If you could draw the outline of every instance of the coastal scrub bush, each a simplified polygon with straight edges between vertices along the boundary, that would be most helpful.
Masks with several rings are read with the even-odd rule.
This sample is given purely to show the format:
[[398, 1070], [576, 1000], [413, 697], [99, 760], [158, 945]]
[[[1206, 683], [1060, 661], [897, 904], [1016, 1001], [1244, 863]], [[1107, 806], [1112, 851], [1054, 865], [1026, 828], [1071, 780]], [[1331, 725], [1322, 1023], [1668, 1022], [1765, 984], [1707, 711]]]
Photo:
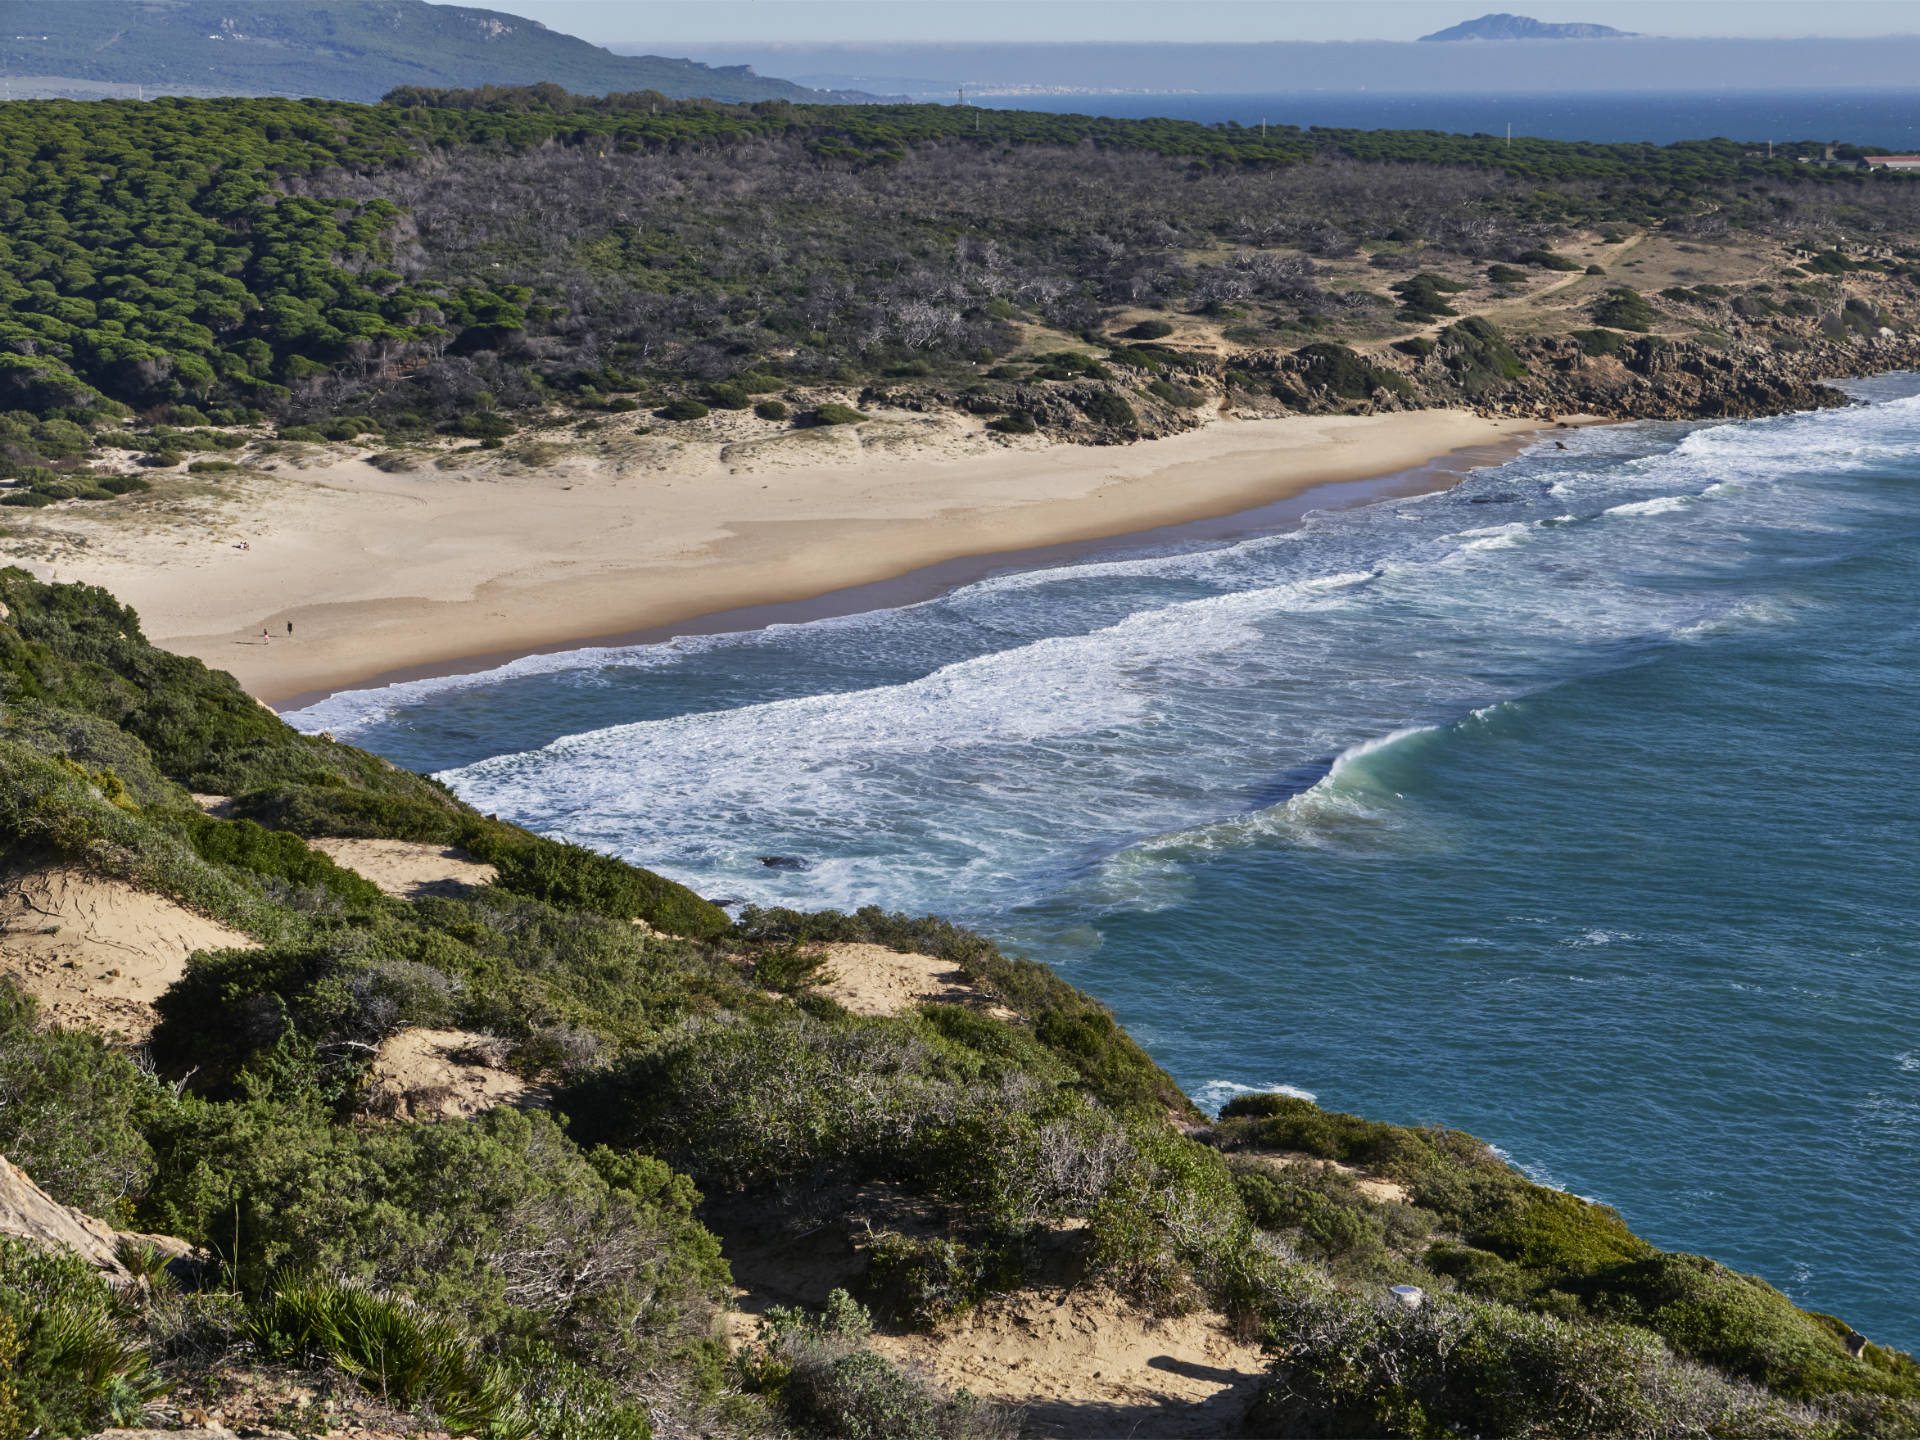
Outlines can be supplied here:
[[941, 1202], [968, 1222], [998, 1231], [1017, 1230], [1048, 1217], [1087, 1214], [1131, 1162], [1132, 1144], [1106, 1110], [1071, 1090], [1072, 1069], [1042, 1047], [1014, 1041], [998, 1052], [953, 1041], [942, 1026], [902, 1019], [855, 1019], [843, 1011], [822, 1018], [789, 1010], [767, 1012], [743, 1022], [695, 1021], [674, 1030], [665, 1042], [614, 1067], [583, 1076], [557, 1099], [583, 1139], [656, 1152], [712, 1190], [759, 1192], [788, 1186], [809, 1189], [880, 1180], [911, 1187]]
[[1091, 1270], [1159, 1314], [1182, 1314], [1197, 1308], [1231, 1271], [1250, 1243], [1251, 1225], [1228, 1167], [1218, 1152], [1164, 1126], [1139, 1124], [1130, 1133], [1139, 1161], [1119, 1172], [1089, 1220]]
[[1416, 359], [1422, 359], [1431, 354], [1435, 348], [1434, 340], [1424, 336], [1414, 336], [1393, 342], [1391, 348]]
[[1497, 263], [1489, 266], [1486, 272], [1487, 278], [1491, 283], [1505, 285], [1523, 283], [1527, 278], [1526, 272], [1513, 266]]
[[169, 813], [166, 822], [180, 831], [203, 860], [297, 885], [321, 887], [355, 909], [377, 908], [386, 902], [378, 886], [352, 870], [337, 864], [326, 854], [309, 848], [298, 836], [284, 831], [268, 830], [249, 820], [219, 820], [192, 810]]
[[1591, 357], [1618, 356], [1631, 343], [1617, 331], [1602, 329], [1582, 329], [1570, 332], [1571, 338], [1578, 342], [1584, 354]]
[[930, 1329], [964, 1314], [987, 1295], [1015, 1288], [1023, 1277], [1019, 1257], [1005, 1247], [940, 1237], [911, 1237], [888, 1231], [876, 1237], [870, 1249], [864, 1291], [896, 1321], [913, 1328]]
[[1517, 258], [1520, 264], [1561, 272], [1577, 272], [1583, 268], [1578, 261], [1543, 248], [1535, 248], [1523, 252]]
[[327, 786], [280, 784], [249, 791], [234, 798], [231, 813], [276, 830], [285, 830], [308, 837], [387, 838], [427, 844], [462, 844], [470, 829], [486, 823], [447, 793], [431, 791], [411, 796]]
[[1856, 1360], [1841, 1345], [1850, 1327], [1796, 1308], [1787, 1297], [1756, 1277], [1741, 1275], [1701, 1255], [1651, 1253], [1596, 1271], [1573, 1286], [1593, 1312], [1656, 1332], [1683, 1355], [1764, 1385], [1787, 1397], [1807, 1399], [1839, 1391], [1877, 1391], [1893, 1395], [1920, 1396], [1920, 1370], [1911, 1357], [1868, 1344]]
[[813, 413], [813, 423], [825, 426], [856, 423], [869, 419], [867, 415], [846, 405], [835, 402], [829, 402], [818, 407]]
[[111, 777], [90, 775], [68, 760], [53, 760], [0, 738], [0, 854], [30, 862], [43, 860], [48, 852], [173, 899], [260, 937], [277, 935], [288, 929], [288, 915], [265, 900], [258, 885], [201, 859], [175, 831], [119, 804], [101, 788]]
[[1162, 379], [1155, 379], [1146, 386], [1147, 392], [1167, 404], [1180, 408], [1196, 408], [1204, 402], [1205, 397], [1199, 391]]
[[1038, 427], [1030, 414], [1020, 411], [1016, 411], [987, 422], [987, 429], [1000, 433], [1015, 435], [1030, 435], [1036, 433]]
[[1470, 287], [1464, 283], [1431, 273], [1421, 273], [1408, 279], [1391, 284], [1388, 289], [1400, 298], [1401, 306], [1396, 316], [1405, 322], [1424, 323], [1436, 318], [1452, 316], [1459, 313], [1448, 305], [1443, 297], [1465, 291]]
[[93, 716], [21, 698], [6, 706], [0, 714], [0, 737], [55, 759], [68, 758], [91, 774], [110, 772], [130, 796], [141, 806], [178, 807], [192, 804], [189, 793], [162, 775], [146, 746], [117, 726]]
[[616, 858], [579, 846], [529, 835], [511, 837], [491, 828], [469, 836], [466, 843], [475, 856], [496, 866], [498, 887], [563, 908], [583, 909], [623, 921], [642, 918], [657, 929], [679, 935], [710, 939], [728, 930], [731, 924], [724, 912], [681, 885]]
[[126, 1307], [78, 1255], [44, 1251], [10, 1236], [0, 1238], [0, 1428], [0, 1440], [23, 1440], [36, 1435], [73, 1436], [91, 1434], [107, 1426], [138, 1425], [148, 1402], [163, 1394], [168, 1386], [155, 1371], [147, 1342], [126, 1317]]
[[1385, 1236], [1384, 1225], [1350, 1177], [1330, 1168], [1302, 1164], [1277, 1173], [1265, 1167], [1233, 1169], [1234, 1183], [1253, 1223], [1266, 1230], [1295, 1232], [1303, 1252], [1328, 1258], [1342, 1257], [1358, 1250], [1381, 1252]]
[[1294, 357], [1300, 366], [1302, 376], [1308, 385], [1323, 388], [1340, 398], [1364, 398], [1370, 391], [1369, 367], [1363, 358], [1347, 347], [1329, 342], [1319, 342], [1296, 351]]
[[271, 1360], [331, 1364], [377, 1395], [404, 1406], [431, 1404], [436, 1414], [458, 1429], [504, 1440], [529, 1440], [535, 1431], [514, 1387], [501, 1367], [480, 1357], [468, 1337], [451, 1321], [428, 1313], [401, 1298], [376, 1293], [362, 1283], [281, 1272], [251, 1307], [251, 1335], [260, 1353]]
[[579, 1152], [549, 1115], [500, 1108], [473, 1119], [363, 1129], [335, 1125], [311, 1099], [296, 1097], [220, 1104], [189, 1097], [152, 1132], [160, 1165], [144, 1211], [159, 1228], [216, 1249], [248, 1293], [264, 1293], [287, 1270], [341, 1277], [444, 1314], [459, 1314], [481, 1344], [511, 1335], [545, 1340], [586, 1365], [643, 1383], [650, 1368], [701, 1347], [728, 1273], [713, 1237], [692, 1217], [698, 1194], [656, 1162], [609, 1157], [597, 1165]]
[[1174, 328], [1168, 321], [1157, 319], [1148, 319], [1134, 325], [1123, 332], [1126, 337], [1133, 340], [1150, 341], [1165, 338], [1173, 333]]
[[1640, 1330], [1591, 1322], [1574, 1323], [1482, 1302], [1432, 1296], [1412, 1310], [1309, 1281], [1290, 1285], [1269, 1301], [1266, 1339], [1275, 1359], [1267, 1382], [1248, 1412], [1249, 1432], [1274, 1435], [1421, 1436], [1461, 1433], [1549, 1437], [1732, 1434], [1771, 1440], [1806, 1434], [1811, 1416], [1788, 1409], [1761, 1392], [1673, 1362], [1657, 1339]]
[[752, 403], [747, 391], [739, 384], [722, 382], [709, 385], [705, 391], [707, 403], [712, 407], [731, 411], [747, 410]]
[[1654, 1253], [1653, 1247], [1632, 1234], [1616, 1211], [1562, 1192], [1535, 1186], [1525, 1186], [1497, 1214], [1472, 1230], [1472, 1242], [1540, 1276], [1546, 1284], [1562, 1288], [1568, 1281], [1612, 1266], [1647, 1258]]
[[811, 1440], [1012, 1440], [1018, 1429], [1010, 1415], [962, 1390], [946, 1398], [925, 1381], [872, 1351], [866, 1343], [871, 1323], [866, 1311], [843, 1290], [834, 1290], [818, 1315], [793, 1307], [772, 1307], [765, 1316], [761, 1336], [764, 1355], [744, 1368], [748, 1389], [775, 1397], [794, 1432]]
[[[458, 417], [440, 427], [444, 433], [481, 441], [502, 440], [513, 433], [515, 426], [509, 418], [490, 411], [481, 411]], [[331, 432], [328, 438], [351, 439], [353, 434], [344, 436]]]
[[779, 400], [766, 400], [756, 403], [753, 408], [755, 415], [761, 419], [769, 421], [786, 421], [790, 414], [788, 406]]
[[10, 977], [0, 976], [0, 1152], [58, 1201], [97, 1216], [124, 1220], [123, 1209], [143, 1188], [154, 1164], [141, 1125], [161, 1102], [161, 1091], [125, 1057], [88, 1032], [59, 1028], [39, 1029], [36, 1003]]
[[1306, 1100], [1282, 1094], [1250, 1094], [1235, 1097], [1222, 1107], [1216, 1133], [1222, 1148], [1297, 1151], [1320, 1158], [1361, 1166], [1398, 1178], [1411, 1178], [1431, 1161], [1435, 1153], [1432, 1135], [1323, 1109]]
[[1590, 315], [1599, 325], [1621, 330], [1643, 333], [1650, 331], [1657, 317], [1651, 305], [1639, 292], [1628, 287], [1617, 287], [1609, 290], [1590, 307]]
[[694, 399], [683, 397], [672, 401], [654, 412], [662, 419], [674, 421], [691, 421], [706, 417], [709, 413], [708, 406]]
[[1081, 402], [1081, 408], [1088, 417], [1097, 424], [1119, 428], [1130, 427], [1137, 423], [1137, 415], [1125, 398], [1112, 390], [1097, 390]]
[[590, 1065], [602, 1045], [618, 1052], [646, 1042], [693, 1010], [722, 997], [749, 1008], [755, 993], [739, 985], [737, 972], [701, 945], [641, 931], [628, 920], [561, 909], [490, 886], [463, 898], [435, 897], [413, 903], [413, 918], [431, 932], [404, 952], [407, 957], [443, 970], [455, 981], [454, 1007], [460, 1024], [518, 1040], [515, 1069], [567, 1072]]
[[1410, 399], [1413, 393], [1410, 382], [1396, 371], [1371, 365], [1361, 356], [1347, 347], [1329, 342], [1319, 342], [1296, 350], [1294, 359], [1300, 365], [1302, 378], [1309, 387], [1323, 388], [1336, 398], [1365, 400], [1377, 389], [1384, 388], [1404, 399]]
[[1153, 373], [1165, 368], [1174, 358], [1174, 353], [1158, 347], [1137, 345], [1114, 349], [1108, 357], [1111, 362], [1130, 366]]
[[803, 913], [788, 909], [747, 906], [737, 922], [737, 934], [753, 942], [876, 943], [904, 953], [915, 952], [951, 962], [969, 982], [1021, 1015], [1039, 1042], [1076, 1071], [1089, 1092], [1120, 1113], [1142, 1108], [1198, 1115], [1173, 1080], [1155, 1064], [1103, 1006], [1037, 962], [1007, 957], [988, 939], [935, 915], [915, 918], [870, 905], [851, 915], [833, 911]]
[[1525, 375], [1526, 369], [1496, 324], [1480, 316], [1471, 316], [1446, 327], [1438, 336], [1438, 351], [1454, 382], [1472, 399], [1479, 399], [1502, 388], [1509, 382]]

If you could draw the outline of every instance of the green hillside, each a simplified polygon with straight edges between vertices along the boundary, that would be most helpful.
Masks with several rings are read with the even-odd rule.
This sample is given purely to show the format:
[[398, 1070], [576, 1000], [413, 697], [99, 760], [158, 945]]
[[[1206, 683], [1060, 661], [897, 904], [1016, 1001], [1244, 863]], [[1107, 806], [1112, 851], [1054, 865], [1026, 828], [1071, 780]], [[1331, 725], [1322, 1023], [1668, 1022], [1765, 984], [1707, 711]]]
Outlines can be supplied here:
[[[282, 1389], [369, 1399], [486, 1440], [814, 1439], [1011, 1440], [1018, 1418], [900, 1368], [867, 1343], [869, 1325], [964, 1338], [963, 1317], [1005, 1295], [1104, 1292], [1137, 1317], [1213, 1313], [1267, 1350], [1241, 1434], [1311, 1436], [1892, 1440], [1920, 1433], [1920, 1367], [1748, 1275], [1646, 1243], [1613, 1210], [1531, 1183], [1469, 1134], [1372, 1122], [1280, 1095], [1242, 1096], [1209, 1122], [1100, 1005], [1047, 970], [935, 917], [746, 910], [737, 920], [663, 877], [477, 813], [432, 781], [329, 738], [297, 734], [222, 673], [149, 645], [135, 613], [98, 588], [44, 584], [0, 568], [0, 866], [15, 877], [52, 867], [131, 887], [229, 926], [245, 947], [196, 952], [155, 1004], [159, 1023], [144, 1051], [41, 1019], [35, 1001], [0, 972], [0, 1150], [60, 1203], [204, 1248], [202, 1260], [169, 1266], [130, 1236], [120, 1257], [144, 1279], [116, 1295], [81, 1262], [0, 1238], [0, 1440], [70, 1436], [231, 1402], [234, 1385], [271, 1366]], [[373, 1057], [400, 1032], [450, 1026], [548, 1098], [440, 1120], [386, 1114], [372, 1082]], [[841, 940], [929, 954], [953, 966], [974, 998], [868, 1017], [841, 1008], [816, 944]], [[768, 1308], [755, 1346], [730, 1354], [722, 1339], [731, 1267], [776, 1241], [810, 1257], [847, 1257], [824, 1311]], [[309, 840], [459, 843], [496, 876], [461, 893], [391, 898]], [[364, 1433], [323, 1416], [289, 1420], [299, 1435]], [[189, 800], [214, 789], [234, 797], [217, 817]]]
[[406, 0], [317, 0], [313, 3], [282, 3], [278, 0], [8, 0], [0, 43], [0, 74], [207, 92], [279, 94], [371, 102], [398, 85], [459, 86], [553, 82], [587, 93], [654, 91], [673, 98], [705, 97], [729, 101], [849, 99], [755, 74], [746, 66], [713, 68], [682, 59], [621, 56], [513, 14]]

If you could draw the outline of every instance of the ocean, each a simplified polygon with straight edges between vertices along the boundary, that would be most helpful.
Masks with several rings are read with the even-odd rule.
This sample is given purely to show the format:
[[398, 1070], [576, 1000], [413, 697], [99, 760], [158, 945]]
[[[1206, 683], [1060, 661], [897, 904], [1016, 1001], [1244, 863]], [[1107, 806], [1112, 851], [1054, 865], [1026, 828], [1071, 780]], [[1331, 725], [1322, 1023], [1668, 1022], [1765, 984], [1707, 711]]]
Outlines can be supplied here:
[[1639, 423], [1562, 432], [1444, 492], [1318, 511], [1294, 528], [993, 574], [918, 604], [743, 633], [532, 657], [490, 672], [339, 694], [290, 718], [441, 776], [481, 809], [628, 856], [716, 896], [805, 907], [879, 905], [965, 920], [1101, 998], [1185, 1087], [1207, 1104], [1247, 1090], [1287, 1089], [1372, 1118], [1466, 1128], [1538, 1180], [1611, 1204], [1655, 1244], [1713, 1255], [1890, 1344], [1920, 1349], [1920, 1323], [1906, 1298], [1920, 1279], [1920, 829], [1920, 375], [1849, 383], [1856, 407], [1732, 423]]
[[1920, 95], [1913, 90], [1862, 89], [1761, 92], [1722, 90], [1692, 92], [1390, 93], [1296, 91], [1268, 94], [979, 95], [978, 103], [987, 107], [1090, 114], [1120, 118], [1164, 117], [1213, 124], [1232, 122], [1255, 127], [1262, 123], [1364, 129], [1422, 129], [1461, 134], [1515, 135], [1574, 142], [1647, 142], [1663, 145], [1685, 140], [1720, 137], [1749, 142], [1834, 139], [1906, 152], [1920, 150]]

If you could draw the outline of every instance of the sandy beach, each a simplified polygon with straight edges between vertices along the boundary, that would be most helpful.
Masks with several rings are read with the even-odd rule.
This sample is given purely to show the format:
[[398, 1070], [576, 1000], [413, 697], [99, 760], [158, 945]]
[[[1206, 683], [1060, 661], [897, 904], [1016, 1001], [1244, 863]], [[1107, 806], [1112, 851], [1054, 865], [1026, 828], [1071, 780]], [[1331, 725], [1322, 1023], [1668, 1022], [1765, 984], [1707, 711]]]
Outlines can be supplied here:
[[1539, 420], [1493, 420], [1463, 411], [1422, 411], [1371, 416], [1220, 420], [1183, 435], [1109, 449], [997, 440], [960, 417], [901, 414], [861, 425], [760, 437], [706, 422], [667, 434], [409, 458], [412, 469], [380, 469], [363, 450], [332, 446], [266, 461], [260, 473], [196, 492], [112, 507], [70, 504], [31, 514], [0, 543], [0, 555], [46, 578], [100, 584], [136, 608], [152, 641], [231, 671], [269, 704], [429, 669], [456, 670], [521, 654], [669, 626], [711, 613], [798, 600], [884, 580], [957, 558], [1109, 537], [1250, 509], [1321, 485], [1395, 473], [1471, 447], [1514, 446]]

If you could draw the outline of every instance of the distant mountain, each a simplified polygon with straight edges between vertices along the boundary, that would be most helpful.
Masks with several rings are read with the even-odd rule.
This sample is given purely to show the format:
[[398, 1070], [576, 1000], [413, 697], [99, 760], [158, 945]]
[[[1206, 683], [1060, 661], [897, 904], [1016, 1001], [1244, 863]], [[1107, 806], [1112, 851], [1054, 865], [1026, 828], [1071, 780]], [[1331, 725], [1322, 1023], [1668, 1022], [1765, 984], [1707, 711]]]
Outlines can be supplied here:
[[579, 94], [654, 90], [672, 98], [706, 97], [726, 101], [788, 100], [819, 103], [878, 98], [869, 95], [814, 90], [754, 73], [750, 66], [711, 67], [683, 59], [619, 55], [513, 14], [410, 0], [0, 0], [0, 74], [210, 93], [275, 94], [372, 101], [400, 84], [446, 88], [553, 82]]
[[1491, 13], [1418, 38], [1424, 42], [1484, 40], [1570, 40], [1632, 37], [1634, 33], [1599, 24], [1542, 22], [1529, 17], [1503, 13]]

